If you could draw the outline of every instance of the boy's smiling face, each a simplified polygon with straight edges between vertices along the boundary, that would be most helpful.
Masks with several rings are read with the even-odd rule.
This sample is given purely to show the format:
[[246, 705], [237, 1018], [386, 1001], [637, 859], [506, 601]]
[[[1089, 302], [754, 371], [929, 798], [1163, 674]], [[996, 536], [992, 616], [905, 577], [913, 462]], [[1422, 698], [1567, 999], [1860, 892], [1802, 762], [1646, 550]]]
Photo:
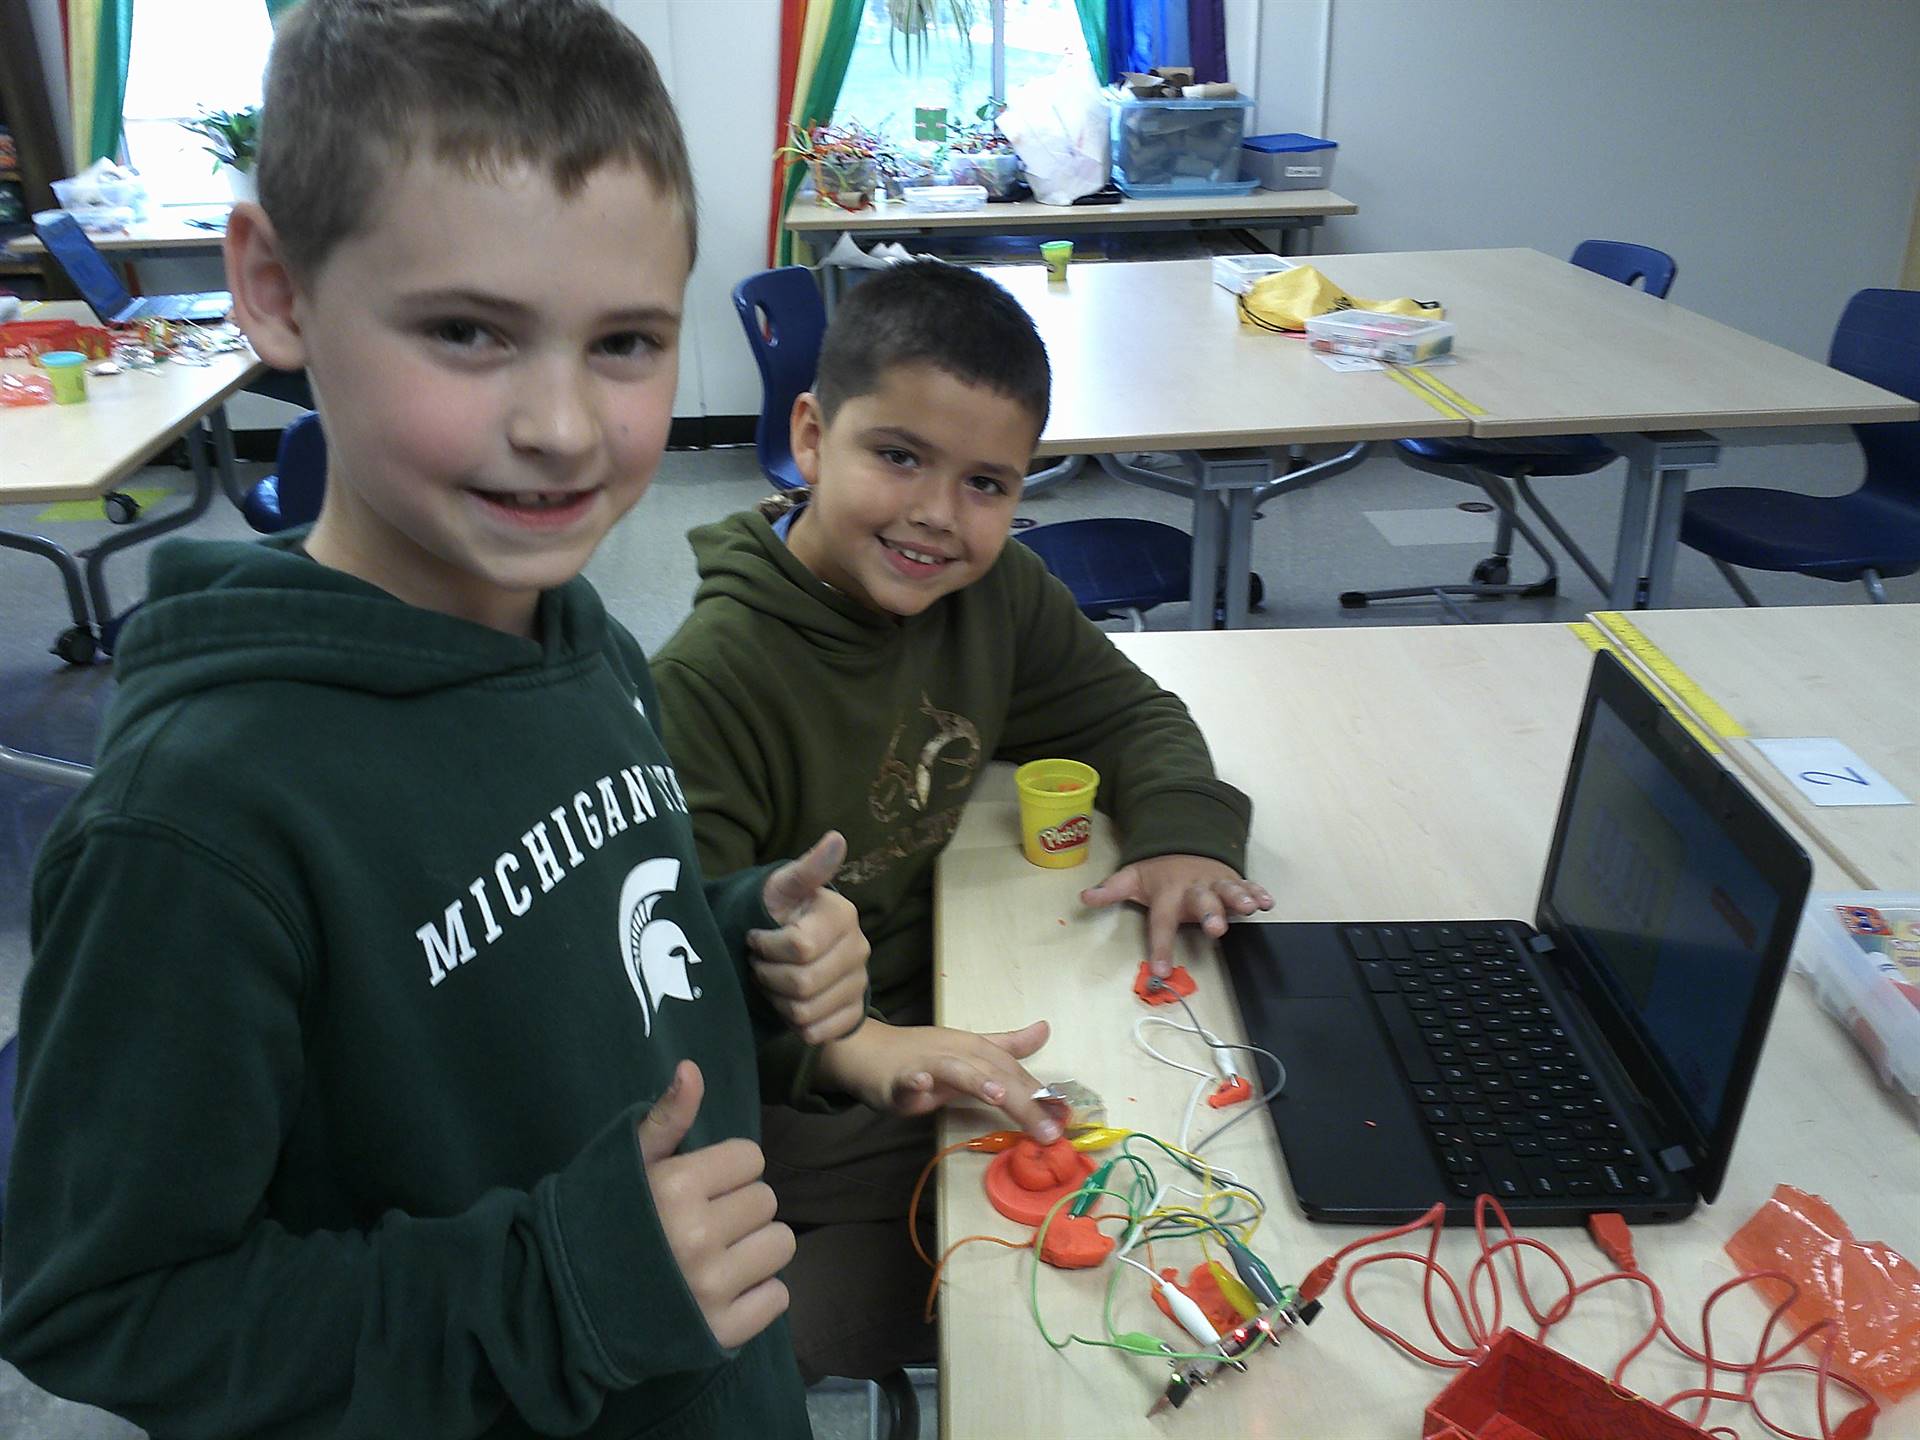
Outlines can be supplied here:
[[874, 611], [904, 617], [919, 614], [940, 598], [979, 580], [992, 567], [1007, 539], [1037, 435], [1036, 418], [1016, 401], [991, 389], [968, 383], [928, 363], [892, 366], [874, 391], [845, 399], [829, 424], [812, 393], [797, 400], [792, 423], [792, 452], [813, 496], [788, 536], [791, 550], [817, 577]]
[[[315, 274], [287, 289], [287, 323], [247, 327], [271, 364], [309, 367], [330, 452], [325, 504], [307, 545], [314, 558], [378, 585], [408, 602], [515, 633], [528, 633], [539, 592], [576, 576], [606, 532], [644, 494], [657, 468], [670, 428], [682, 300], [689, 267], [687, 222], [678, 205], [637, 168], [605, 164], [565, 197], [543, 170], [517, 164], [473, 173], [417, 157], [390, 172], [370, 223], [340, 243]], [[247, 245], [273, 244], [264, 217], [248, 219], [249, 239], [229, 258], [236, 275], [247, 268]]]

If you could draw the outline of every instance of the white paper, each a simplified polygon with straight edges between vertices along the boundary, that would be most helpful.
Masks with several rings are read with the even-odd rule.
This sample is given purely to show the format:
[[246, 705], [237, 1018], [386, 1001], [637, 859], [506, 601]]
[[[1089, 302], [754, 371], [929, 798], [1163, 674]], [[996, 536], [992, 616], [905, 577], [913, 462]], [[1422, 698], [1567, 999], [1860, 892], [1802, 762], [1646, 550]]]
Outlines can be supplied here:
[[1911, 801], [1869, 766], [1845, 744], [1828, 736], [1803, 738], [1754, 739], [1750, 742], [1815, 805], [1824, 807], [1908, 805]]

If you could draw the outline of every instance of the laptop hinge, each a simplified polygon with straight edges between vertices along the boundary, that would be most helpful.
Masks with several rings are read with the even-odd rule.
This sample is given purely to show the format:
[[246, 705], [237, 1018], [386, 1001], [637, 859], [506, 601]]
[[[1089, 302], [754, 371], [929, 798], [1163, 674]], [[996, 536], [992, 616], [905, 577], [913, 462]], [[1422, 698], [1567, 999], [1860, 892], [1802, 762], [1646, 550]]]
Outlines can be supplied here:
[[1536, 933], [1527, 940], [1529, 947], [1535, 954], [1546, 954], [1555, 948], [1554, 943], [1550, 936], [1544, 933]]
[[1667, 1171], [1676, 1173], [1688, 1171], [1693, 1168], [1693, 1160], [1686, 1148], [1680, 1145], [1672, 1145], [1658, 1153], [1657, 1158], [1660, 1163]]

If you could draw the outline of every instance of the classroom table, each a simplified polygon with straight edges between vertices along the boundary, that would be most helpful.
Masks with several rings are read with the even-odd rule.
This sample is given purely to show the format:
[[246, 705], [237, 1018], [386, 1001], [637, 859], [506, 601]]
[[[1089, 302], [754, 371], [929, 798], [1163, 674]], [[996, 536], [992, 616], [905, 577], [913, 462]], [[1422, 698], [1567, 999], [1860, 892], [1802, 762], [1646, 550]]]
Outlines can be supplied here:
[[880, 240], [1045, 232], [1059, 235], [1223, 229], [1280, 229], [1283, 253], [1300, 253], [1309, 246], [1312, 232], [1329, 217], [1357, 214], [1357, 204], [1327, 189], [1272, 191], [1261, 189], [1245, 195], [1150, 199], [1125, 198], [1113, 204], [1065, 206], [1028, 201], [993, 203], [972, 211], [934, 212], [914, 209], [896, 200], [859, 211], [847, 212], [808, 193], [796, 194], [781, 221], [818, 260], [843, 232], [864, 244]]
[[[1277, 899], [1270, 921], [1531, 917], [1588, 674], [1591, 651], [1568, 625], [1505, 625], [1126, 635], [1115, 643], [1190, 706], [1222, 773], [1255, 801], [1249, 870]], [[1422, 1409], [1451, 1376], [1404, 1359], [1358, 1324], [1336, 1283], [1317, 1322], [1155, 1422], [1143, 1416], [1170, 1374], [1166, 1364], [1077, 1345], [1055, 1355], [1038, 1337], [1028, 1307], [1028, 1256], [977, 1243], [950, 1259], [940, 1300], [941, 1432], [951, 1440], [1054, 1436], [1229, 1436], [1364, 1440], [1419, 1435]], [[1192, 1081], [1136, 1050], [1128, 1030], [1143, 1010], [1129, 988], [1145, 946], [1139, 912], [1083, 910], [1077, 891], [1108, 873], [1118, 849], [1102, 816], [1087, 864], [1071, 871], [1038, 870], [1020, 856], [1010, 774], [999, 766], [982, 783], [938, 867], [935, 1009], [940, 1023], [995, 1031], [1046, 1017], [1055, 1033], [1027, 1066], [1043, 1082], [1075, 1077], [1106, 1098], [1112, 1123], [1176, 1135]], [[1697, 1342], [1699, 1303], [1734, 1270], [1719, 1248], [1781, 1181], [1827, 1196], [1860, 1234], [1920, 1255], [1920, 1142], [1839, 1026], [1815, 1006], [1803, 977], [1788, 977], [1722, 1197], [1682, 1223], [1635, 1230], [1640, 1266], [1662, 1286], [1680, 1330]], [[1290, 1283], [1365, 1229], [1307, 1223], [1293, 1205], [1264, 1108], [1208, 1151], [1263, 1193], [1270, 1206], [1253, 1248]], [[1608, 1370], [1645, 1329], [1645, 1301], [1618, 1288], [1588, 1297], [1552, 1339], [1581, 1361]], [[942, 1162], [938, 1206], [942, 1244], [979, 1231], [1018, 1239], [1021, 1232], [989, 1209], [980, 1185], [985, 1158], [965, 1153]], [[1041, 1272], [1039, 1298], [1050, 1331], [1098, 1336], [1105, 1272]], [[1198, 1017], [1227, 1040], [1244, 1039], [1214, 944], [1186, 936], [1180, 958], [1196, 978]], [[1418, 1283], [1410, 1270], [1368, 1272], [1362, 1298], [1390, 1325], [1421, 1329]], [[1699, 1380], [1699, 1370], [1658, 1349], [1628, 1371], [1628, 1384], [1663, 1397]], [[1115, 1307], [1115, 1327], [1171, 1335], [1129, 1272]], [[1610, 1268], [1579, 1229], [1540, 1231], [1582, 1280]], [[1764, 1306], [1744, 1295], [1720, 1308], [1721, 1344], [1750, 1349]], [[955, 1111], [942, 1120], [945, 1142], [999, 1127], [991, 1112]], [[1464, 1276], [1471, 1239], [1450, 1226], [1442, 1257]], [[1162, 1249], [1155, 1263], [1187, 1267], [1200, 1257], [1191, 1241]], [[1840, 882], [1838, 867], [1814, 848], [1816, 889]]]
[[1599, 433], [1628, 456], [1627, 477], [1608, 597], [1616, 610], [1668, 604], [1687, 475], [1718, 463], [1721, 438], [1788, 428], [1920, 418], [1920, 404], [1661, 300], [1529, 249], [1497, 249], [1320, 256], [1311, 262], [1351, 295], [1439, 300], [1457, 327], [1456, 362], [1434, 372], [1475, 407], [1442, 411], [1383, 373], [1333, 373], [1295, 339], [1240, 323], [1235, 297], [1213, 283], [1207, 260], [1071, 265], [1065, 283], [1050, 282], [1041, 266], [987, 268], [1027, 309], [1049, 349], [1054, 375], [1052, 411], [1039, 454], [1096, 454], [1111, 471], [1152, 483], [1152, 479], [1110, 457], [1129, 451], [1168, 450], [1187, 454], [1194, 477], [1194, 627], [1209, 623], [1215, 574], [1225, 571], [1228, 627], [1243, 623], [1253, 514], [1269, 498], [1347, 467], [1357, 454], [1278, 479], [1268, 450], [1278, 446], [1444, 436], [1502, 437], [1574, 432]]
[[[105, 580], [105, 562], [112, 554], [192, 522], [209, 507], [217, 484], [231, 497], [239, 493], [224, 402], [264, 368], [250, 349], [216, 355], [205, 365], [166, 363], [151, 371], [129, 371], [112, 377], [89, 377], [86, 404], [0, 410], [0, 506], [97, 499], [115, 490], [174, 440], [186, 437], [196, 482], [187, 506], [122, 527], [78, 555], [48, 537], [0, 528], [0, 548], [42, 556], [59, 568], [74, 626], [64, 637], [76, 659], [91, 658], [93, 644], [116, 624]], [[84, 770], [70, 762], [28, 754], [0, 744], [0, 770], [71, 783], [84, 779]], [[65, 302], [40, 306], [26, 318], [94, 319], [85, 305]], [[25, 369], [24, 360], [0, 360], [0, 368]]]
[[1902, 806], [1817, 806], [1751, 743], [1754, 738], [1830, 737], [1841, 741], [1910, 800], [1920, 802], [1920, 727], [1911, 702], [1910, 676], [1920, 656], [1920, 604], [1862, 604], [1600, 614], [1593, 619], [1616, 637], [1619, 647], [1712, 733], [1747, 780], [1829, 854], [1851, 882], [1840, 887], [1920, 892], [1920, 803]]
[[[95, 246], [116, 261], [149, 258], [186, 258], [199, 255], [217, 257], [223, 248], [226, 204], [162, 209], [146, 220], [132, 223], [125, 231], [89, 234]], [[45, 255], [45, 247], [36, 234], [30, 231], [9, 241], [5, 249], [15, 257], [36, 258]], [[209, 229], [188, 222], [197, 219], [221, 221], [220, 228]]]

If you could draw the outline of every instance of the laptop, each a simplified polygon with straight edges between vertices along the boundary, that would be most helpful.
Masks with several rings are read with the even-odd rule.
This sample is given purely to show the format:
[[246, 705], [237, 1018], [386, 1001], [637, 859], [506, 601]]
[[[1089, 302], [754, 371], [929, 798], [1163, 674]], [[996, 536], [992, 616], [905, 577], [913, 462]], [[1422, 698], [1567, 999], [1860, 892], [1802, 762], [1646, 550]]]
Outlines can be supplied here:
[[1410, 1220], [1441, 1200], [1452, 1217], [1468, 1216], [1478, 1193], [1493, 1193], [1518, 1225], [1580, 1224], [1591, 1212], [1616, 1211], [1637, 1222], [1677, 1221], [1720, 1191], [1810, 882], [1812, 866], [1801, 847], [1616, 658], [1601, 651], [1592, 671], [1534, 921], [1462, 918], [1410, 923], [1238, 924], [1222, 942], [1249, 1039], [1286, 1062], [1286, 1087], [1269, 1104], [1299, 1207], [1313, 1220], [1375, 1224]]
[[71, 215], [63, 211], [34, 219], [36, 233], [90, 307], [107, 323], [123, 323], [154, 318], [192, 323], [218, 322], [226, 317], [231, 308], [231, 295], [225, 291], [140, 297], [136, 299], [127, 290], [108, 261]]

